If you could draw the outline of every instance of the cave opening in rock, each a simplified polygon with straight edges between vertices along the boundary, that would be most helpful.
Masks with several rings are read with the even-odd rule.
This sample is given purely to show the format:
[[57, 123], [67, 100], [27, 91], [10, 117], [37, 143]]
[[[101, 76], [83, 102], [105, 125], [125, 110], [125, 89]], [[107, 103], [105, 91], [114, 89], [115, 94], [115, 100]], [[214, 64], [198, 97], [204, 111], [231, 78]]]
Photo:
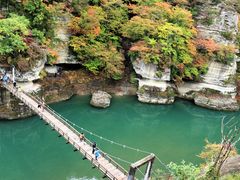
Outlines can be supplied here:
[[71, 64], [61, 63], [63, 64], [59, 64], [55, 65], [59, 68], [57, 69], [62, 69], [64, 71], [70, 71], [82, 69], [84, 67], [80, 64]]

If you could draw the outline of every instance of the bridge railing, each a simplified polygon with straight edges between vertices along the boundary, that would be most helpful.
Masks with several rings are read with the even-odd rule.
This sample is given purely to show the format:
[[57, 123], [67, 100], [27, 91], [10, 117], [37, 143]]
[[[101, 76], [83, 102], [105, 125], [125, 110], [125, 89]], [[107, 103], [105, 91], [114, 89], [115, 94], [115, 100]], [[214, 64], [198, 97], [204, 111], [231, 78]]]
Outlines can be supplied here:
[[[68, 121], [65, 117], [62, 116], [49, 106], [46, 104], [44, 105], [47, 111], [56, 117], [57, 117], [57, 119], [61, 120], [61, 122], [71, 129], [79, 138], [80, 134], [73, 126], [68, 123], [69, 119]], [[115, 166], [116, 166], [116, 168], [120, 170], [126, 175], [128, 175], [128, 172], [120, 165], [105, 153], [100, 149], [99, 149], [102, 153], [103, 157], [106, 159]], [[40, 98], [36, 97], [31, 94], [28, 94], [28, 96], [29, 96], [36, 101], [41, 104], [44, 103]], [[85, 138], [87, 143], [90, 145], [94, 144], [87, 138]]]
[[[59, 114], [49, 106], [46, 103], [44, 106], [45, 110], [55, 117], [59, 120], [70, 129], [79, 137], [80, 133], [70, 124], [68, 123], [69, 121], [64, 117]], [[44, 117], [44, 114], [36, 107], [34, 107], [18, 94], [18, 91], [10, 85], [8, 84], [4, 84], [6, 85], [2, 85], [6, 88], [20, 99], [27, 105], [34, 110], [39, 113], [41, 117]], [[98, 149], [102, 152], [102, 156], [109, 161], [109, 163], [113, 164], [113, 165], [127, 176], [128, 174], [128, 172], [120, 165], [105, 153], [100, 149]], [[32, 95], [32, 94], [21, 91], [22, 93], [31, 98], [36, 102], [39, 104], [42, 104], [46, 102], [44, 102], [39, 98]], [[93, 144], [89, 139], [85, 138], [87, 143], [91, 146]], [[103, 167], [98, 167], [100, 168], [104, 168], [106, 172], [108, 170]], [[110, 174], [114, 177], [111, 173], [112, 172], [107, 172]], [[82, 148], [78, 146], [79, 150]], [[86, 150], [85, 153], [87, 153]], [[83, 149], [82, 151], [84, 151]], [[46, 120], [46, 117], [45, 118]], [[76, 147], [76, 144], [75, 145]]]
[[[18, 90], [8, 83], [9, 84], [2, 84], [2, 86], [9, 90], [9, 91], [17, 97], [23, 102], [27, 105], [33, 110], [39, 114], [39, 116], [45, 119], [46, 119], [49, 124], [52, 123], [47, 120], [48, 119], [39, 109], [28, 102], [21, 96], [20, 92], [29, 97], [39, 104], [43, 104], [43, 101], [39, 98], [36, 97], [29, 93], [23, 92], [25, 91], [20, 91]], [[71, 125], [67, 122], [68, 120], [64, 117], [63, 117], [54, 110], [49, 106], [46, 103], [44, 106], [45, 110], [62, 122], [65, 125], [79, 137], [80, 133]], [[120, 165], [105, 153], [100, 149], [98, 149], [102, 152], [102, 156], [106, 159], [118, 169], [127, 176], [128, 174], [128, 172]], [[92, 163], [94, 163], [99, 168], [101, 168], [107, 175], [107, 173], [114, 178], [114, 175], [102, 166], [96, 161], [93, 162], [93, 160], [92, 158]], [[73, 144], [78, 150], [82, 151], [82, 152], [85, 156], [88, 155], [91, 157], [87, 152], [78, 145], [73, 142]], [[89, 139], [85, 138], [86, 140], [85, 142], [91, 146], [93, 144]], [[51, 124], [53, 127], [54, 128], [55, 124]]]

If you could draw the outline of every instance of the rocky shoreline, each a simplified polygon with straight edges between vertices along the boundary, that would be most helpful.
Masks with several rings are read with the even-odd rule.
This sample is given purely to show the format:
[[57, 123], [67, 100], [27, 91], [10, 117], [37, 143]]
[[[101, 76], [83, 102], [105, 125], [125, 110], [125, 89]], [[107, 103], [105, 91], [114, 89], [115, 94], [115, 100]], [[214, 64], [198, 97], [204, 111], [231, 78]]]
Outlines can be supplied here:
[[[19, 86], [24, 90], [30, 92], [37, 92], [40, 96], [44, 96], [47, 103], [52, 103], [66, 100], [70, 98], [74, 95], [89, 95], [96, 91], [101, 90], [113, 95], [121, 96], [124, 95], [137, 95], [139, 101], [146, 103], [163, 104], [172, 104], [177, 97], [193, 101], [197, 105], [215, 110], [232, 111], [239, 111], [240, 87], [239, 78], [237, 74], [237, 64], [240, 60], [235, 56], [234, 61], [228, 64], [224, 64], [216, 61], [208, 61], [208, 72], [202, 76], [199, 82], [183, 82], [177, 85], [171, 81], [171, 72], [170, 68], [165, 68], [159, 78], [159, 73], [156, 64], [150, 63], [145, 63], [144, 59], [137, 59], [132, 61], [133, 67], [138, 79], [138, 85], [130, 83], [130, 77], [133, 70], [126, 70], [124, 79], [118, 81], [110, 80], [99, 74], [94, 75], [84, 70], [80, 63], [74, 59], [74, 57], [69, 50], [69, 39], [70, 35], [68, 31], [68, 25], [70, 18], [68, 14], [63, 14], [58, 20], [55, 32], [60, 41], [55, 50], [59, 55], [54, 65], [47, 64], [47, 56], [44, 50], [39, 51], [40, 56], [37, 56], [35, 63], [30, 66], [23, 63], [18, 67], [22, 67], [21, 72], [16, 71], [16, 79]], [[216, 6], [211, 4], [201, 9], [200, 15], [196, 19], [199, 38], [212, 39], [218, 43], [223, 44], [234, 45], [234, 41], [235, 37], [238, 32], [238, 24], [239, 18], [237, 12], [232, 8], [226, 8], [225, 3], [221, 3]], [[27, 117], [33, 115], [33, 112], [25, 105], [4, 89], [0, 87], [0, 119], [17, 119]], [[203, 16], [206, 9], [214, 10], [212, 25], [204, 25], [202, 22]], [[231, 40], [224, 38], [221, 34], [232, 31], [233, 37]], [[58, 68], [64, 68], [60, 74]], [[71, 66], [69, 69], [64, 66]], [[25, 66], [30, 68], [24, 68]]]
[[[124, 79], [120, 81], [116, 81], [108, 80], [100, 76], [94, 76], [90, 74], [84, 70], [79, 70], [75, 71], [64, 71], [61, 75], [55, 76], [50, 75], [42, 80], [37, 80], [33, 85], [25, 86], [24, 83], [19, 84], [20, 88], [31, 93], [32, 90], [35, 90], [33, 86], [41, 87], [33, 92], [37, 92], [38, 96], [43, 96], [47, 103], [53, 103], [62, 101], [70, 99], [74, 95], [78, 95], [80, 96], [85, 95], [89, 95], [96, 91], [100, 90], [105, 91], [113, 95], [119, 96], [128, 95], [136, 95], [137, 88], [136, 85], [129, 83], [127, 79]], [[0, 119], [9, 119], [9, 120], [25, 118], [34, 115], [34, 112], [18, 99], [12, 95], [2, 87], [0, 87]]]
[[[141, 79], [139, 82], [140, 89], [135, 85], [130, 83], [127, 77], [120, 81], [114, 81], [108, 80], [100, 76], [94, 76], [83, 70], [78, 70], [76, 71], [66, 71], [61, 74], [62, 75], [45, 77], [44, 80], [39, 80], [35, 82], [42, 88], [38, 91], [38, 95], [44, 97], [47, 103], [54, 103], [70, 99], [74, 95], [89, 95], [96, 91], [101, 90], [117, 96], [129, 95], [138, 96], [138, 100], [144, 103], [167, 104], [171, 104], [175, 102], [176, 97], [193, 101], [197, 105], [210, 109], [228, 111], [235, 111], [239, 110], [239, 103], [229, 95], [224, 95], [218, 92], [208, 90], [195, 92], [196, 91], [190, 91], [184, 94], [179, 94], [176, 87], [171, 86], [171, 84], [163, 82], [159, 83], [159, 87], [155, 87], [151, 86], [151, 81], [146, 85], [145, 81], [143, 86], [142, 83]], [[0, 88], [0, 119], [9, 119], [9, 120], [25, 118], [34, 115], [34, 112], [18, 99], [13, 96], [3, 88]]]

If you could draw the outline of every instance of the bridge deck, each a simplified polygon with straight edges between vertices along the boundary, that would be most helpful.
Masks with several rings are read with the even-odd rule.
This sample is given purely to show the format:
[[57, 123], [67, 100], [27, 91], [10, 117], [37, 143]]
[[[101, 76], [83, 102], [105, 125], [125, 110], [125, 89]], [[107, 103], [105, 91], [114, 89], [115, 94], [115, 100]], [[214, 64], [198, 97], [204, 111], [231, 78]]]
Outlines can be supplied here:
[[118, 164], [108, 156], [105, 153], [101, 152], [102, 157], [101, 155], [96, 161], [93, 153], [92, 155], [92, 150], [91, 143], [89, 140], [83, 141], [81, 142], [79, 138], [79, 132], [76, 130], [59, 116], [50, 109], [48, 107], [44, 106], [44, 110], [42, 112], [42, 109], [38, 108], [38, 104], [39, 104], [38, 100], [24, 92], [20, 91], [18, 91], [10, 85], [4, 85], [4, 87], [10, 91], [10, 92], [21, 100], [34, 111], [54, 129], [61, 135], [70, 143], [82, 154], [94, 165], [100, 170], [110, 179], [117, 180], [126, 180], [127, 178], [127, 172]]

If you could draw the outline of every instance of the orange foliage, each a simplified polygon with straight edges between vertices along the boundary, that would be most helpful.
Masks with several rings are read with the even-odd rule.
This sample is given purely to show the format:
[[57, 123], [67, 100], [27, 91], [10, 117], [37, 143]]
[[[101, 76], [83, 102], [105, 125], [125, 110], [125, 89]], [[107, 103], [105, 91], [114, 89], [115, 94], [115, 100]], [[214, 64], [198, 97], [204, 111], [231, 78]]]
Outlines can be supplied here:
[[172, 5], [166, 2], [159, 2], [155, 3], [155, 5], [163, 9], [168, 9], [172, 8]]
[[212, 53], [219, 50], [220, 47], [219, 46], [214, 40], [210, 39], [197, 39], [195, 42], [198, 49], [203, 49], [208, 51], [208, 53]]
[[156, 5], [154, 6], [149, 6], [139, 5], [139, 6], [131, 4], [129, 5], [128, 6], [129, 9], [133, 11], [132, 12], [139, 15], [143, 17], [151, 17], [152, 14], [158, 14], [159, 17], [162, 16], [166, 15], [166, 17], [170, 17], [172, 15], [173, 9], [171, 5], [171, 4], [164, 2], [159, 2], [154, 4]]
[[46, 9], [50, 12], [54, 12], [55, 11], [55, 7], [51, 4], [50, 3], [47, 7], [46, 5]]
[[187, 45], [190, 53], [191, 53], [192, 56], [196, 56], [197, 52], [196, 47], [194, 43], [194, 41], [190, 40]]
[[158, 8], [164, 12], [170, 15], [172, 15], [173, 11], [172, 13], [172, 5], [166, 2], [158, 2], [154, 4], [158, 7], [156, 8]]
[[184, 71], [185, 65], [182, 63], [181, 63], [177, 65], [178, 68], [181, 73], [185, 72]]
[[57, 52], [55, 50], [48, 48], [48, 57], [49, 55], [48, 59], [52, 65], [53, 64], [54, 64], [58, 58], [59, 56]]
[[139, 41], [135, 43], [134, 43], [130, 49], [130, 51], [137, 52], [149, 52], [150, 50], [147, 46], [145, 42], [143, 41]]
[[91, 6], [90, 5], [87, 11], [88, 16], [95, 16], [96, 14], [96, 10]]
[[133, 4], [129, 4], [128, 7], [128, 9], [133, 10], [137, 8], [137, 5]]
[[58, 55], [58, 54], [55, 50], [48, 48], [48, 52], [52, 57], [56, 57], [57, 59]]
[[97, 26], [93, 28], [92, 33], [93, 34], [97, 36], [100, 34], [101, 30], [100, 26]]
[[208, 61], [208, 57], [206, 56], [202, 56], [204, 55], [197, 54], [197, 57], [196, 55], [195, 59], [193, 63], [195, 67], [199, 67], [200, 68], [204, 66]]
[[148, 6], [142, 6], [141, 11], [141, 15], [148, 15], [150, 10], [150, 7]]

